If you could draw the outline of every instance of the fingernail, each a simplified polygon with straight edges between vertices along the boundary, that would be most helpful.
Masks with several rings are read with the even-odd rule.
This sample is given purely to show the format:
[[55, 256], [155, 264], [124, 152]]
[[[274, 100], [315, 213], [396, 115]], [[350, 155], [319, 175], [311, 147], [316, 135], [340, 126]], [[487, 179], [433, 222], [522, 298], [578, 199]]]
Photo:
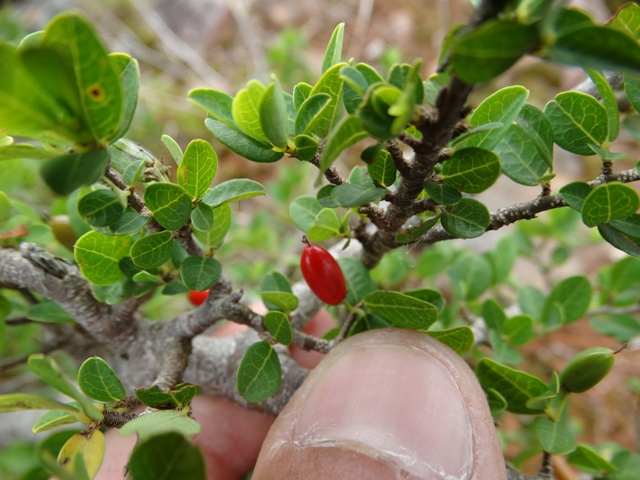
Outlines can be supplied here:
[[[463, 396], [446, 365], [428, 352], [417, 348], [403, 347], [392, 345], [375, 345], [375, 354], [368, 350], [371, 346], [361, 346], [351, 349], [336, 361], [326, 366], [303, 402], [293, 434], [294, 443], [303, 448], [340, 447], [396, 464], [407, 473], [419, 478], [470, 478], [473, 468], [473, 449], [472, 428]], [[398, 395], [402, 398], [399, 406]]]

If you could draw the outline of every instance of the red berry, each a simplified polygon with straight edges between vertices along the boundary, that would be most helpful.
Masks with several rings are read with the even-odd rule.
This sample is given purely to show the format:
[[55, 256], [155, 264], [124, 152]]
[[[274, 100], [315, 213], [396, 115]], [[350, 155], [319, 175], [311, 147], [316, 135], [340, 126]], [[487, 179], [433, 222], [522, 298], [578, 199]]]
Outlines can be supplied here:
[[203, 291], [199, 291], [191, 290], [188, 293], [188, 298], [191, 303], [195, 306], [198, 306], [204, 303], [207, 298], [209, 291], [207, 290]]
[[328, 251], [317, 245], [309, 244], [304, 237], [304, 240], [307, 245], [304, 249], [301, 256], [300, 265], [302, 274], [309, 287], [318, 298], [329, 305], [337, 305], [343, 301], [347, 292], [345, 279], [342, 271], [338, 263]]

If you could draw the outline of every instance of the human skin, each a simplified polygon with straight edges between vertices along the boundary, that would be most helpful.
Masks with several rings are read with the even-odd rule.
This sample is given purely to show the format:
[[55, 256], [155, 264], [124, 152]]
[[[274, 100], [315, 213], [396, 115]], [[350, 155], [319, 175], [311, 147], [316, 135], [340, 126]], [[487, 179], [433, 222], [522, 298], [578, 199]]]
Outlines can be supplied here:
[[[484, 394], [473, 373], [463, 359], [443, 344], [420, 332], [395, 329], [383, 329], [359, 334], [341, 343], [320, 362], [277, 418], [245, 409], [225, 399], [209, 397], [197, 397], [192, 404], [194, 415], [204, 428], [194, 441], [202, 448], [206, 460], [209, 480], [240, 480], [255, 465], [252, 480], [389, 479], [496, 479], [506, 479], [505, 465]], [[107, 443], [107, 454], [97, 480], [121, 479], [124, 465], [134, 442], [133, 437], [121, 437], [115, 441], [111, 431]], [[321, 359], [317, 355], [305, 358], [306, 352], [295, 351], [294, 356], [309, 366]], [[313, 328], [322, 329], [331, 319], [324, 311]]]

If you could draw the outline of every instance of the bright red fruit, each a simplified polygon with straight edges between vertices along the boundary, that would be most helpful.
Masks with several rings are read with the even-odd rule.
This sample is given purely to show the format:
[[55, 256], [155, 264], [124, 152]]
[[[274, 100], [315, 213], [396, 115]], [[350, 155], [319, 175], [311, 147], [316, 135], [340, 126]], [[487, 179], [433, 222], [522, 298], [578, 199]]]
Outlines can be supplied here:
[[203, 291], [199, 291], [191, 290], [188, 293], [188, 298], [191, 303], [195, 306], [198, 306], [205, 302], [209, 292], [208, 290]]
[[307, 245], [303, 250], [301, 257], [300, 264], [302, 274], [305, 280], [312, 291], [320, 300], [330, 305], [337, 305], [343, 301], [347, 292], [345, 279], [342, 271], [338, 263], [328, 251], [317, 245], [309, 244], [306, 238], [302, 239]]

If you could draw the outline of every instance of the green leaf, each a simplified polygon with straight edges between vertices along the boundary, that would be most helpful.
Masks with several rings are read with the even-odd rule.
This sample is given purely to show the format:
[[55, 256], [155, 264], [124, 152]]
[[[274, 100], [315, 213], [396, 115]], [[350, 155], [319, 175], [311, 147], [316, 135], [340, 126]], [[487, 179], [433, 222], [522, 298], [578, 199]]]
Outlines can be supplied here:
[[410, 227], [401, 233], [396, 234], [395, 239], [397, 243], [402, 244], [412, 243], [420, 240], [420, 238], [424, 235], [440, 221], [440, 216], [433, 216], [423, 220], [422, 223], [414, 227]]
[[430, 182], [424, 184], [425, 191], [437, 204], [449, 206], [457, 204], [462, 199], [462, 195], [455, 189], [447, 185]]
[[360, 184], [347, 183], [335, 187], [332, 191], [332, 198], [341, 206], [349, 208], [361, 206], [371, 202], [377, 201], [389, 193], [386, 189], [378, 188], [371, 184], [366, 185]]
[[313, 137], [303, 134], [298, 135], [294, 138], [295, 152], [295, 156], [301, 160], [305, 161], [309, 161], [313, 159], [318, 151], [319, 147], [319, 143], [317, 139]]
[[188, 478], [194, 480], [206, 480], [206, 464], [201, 450], [178, 433], [168, 432], [163, 434], [151, 437], [138, 443], [132, 453], [127, 468], [133, 480], [155, 480], [165, 478]]
[[309, 230], [307, 234], [309, 241], [314, 242], [320, 242], [340, 235], [341, 222], [335, 210], [328, 208], [324, 208], [316, 217], [314, 224]]
[[4, 413], [25, 410], [62, 410], [66, 412], [78, 413], [78, 410], [72, 406], [61, 403], [43, 396], [26, 393], [16, 393], [10, 394], [0, 395], [0, 413]]
[[367, 170], [372, 180], [385, 187], [389, 187], [395, 183], [397, 174], [397, 170], [390, 154], [385, 150], [380, 150], [372, 162], [367, 165]]
[[482, 305], [481, 314], [484, 319], [487, 326], [490, 330], [494, 330], [501, 334], [503, 326], [507, 319], [504, 309], [497, 300], [490, 298], [485, 301]]
[[183, 156], [183, 152], [180, 146], [173, 138], [166, 134], [162, 134], [161, 140], [165, 145], [169, 151], [176, 164], [180, 166]]
[[491, 266], [487, 259], [481, 256], [465, 255], [457, 258], [447, 271], [453, 286], [461, 297], [469, 301], [473, 300], [480, 296], [484, 291], [491, 286], [492, 278]]
[[640, 237], [628, 234], [612, 225], [602, 224], [597, 227], [600, 234], [604, 240], [620, 250], [628, 254], [636, 257], [640, 257]]
[[84, 277], [95, 285], [108, 285], [119, 281], [124, 277], [119, 267], [119, 261], [124, 257], [128, 255], [133, 241], [128, 235], [117, 236], [107, 235], [94, 231], [90, 231], [78, 239], [74, 248], [74, 257]]
[[194, 200], [201, 198], [209, 188], [216, 174], [218, 165], [218, 159], [215, 152], [209, 143], [203, 140], [196, 139], [190, 142], [185, 151], [177, 172], [177, 177], [178, 185], [184, 188], [188, 195]]
[[190, 195], [181, 186], [169, 183], [158, 182], [147, 186], [144, 195], [144, 200], [147, 207], [153, 214], [154, 218], [160, 225], [168, 230], [179, 230], [186, 222], [190, 216], [192, 207]]
[[307, 196], [303, 196], [295, 199], [289, 206], [289, 215], [296, 226], [301, 230], [306, 233], [313, 225], [317, 216], [323, 208], [323, 207], [315, 197]]
[[212, 89], [202, 88], [197, 88], [190, 91], [187, 98], [193, 103], [204, 110], [211, 118], [227, 126], [237, 130], [238, 128], [233, 118], [232, 110], [233, 98], [228, 94], [224, 92]]
[[535, 24], [526, 25], [510, 20], [491, 20], [466, 34], [454, 45], [451, 57], [455, 74], [465, 83], [472, 84], [486, 82], [497, 76], [508, 69], [521, 57], [533, 49], [538, 41], [537, 28]]
[[49, 410], [39, 417], [32, 427], [32, 432], [35, 434], [41, 433], [61, 426], [73, 424], [79, 421], [78, 412], [74, 414], [63, 410]]
[[62, 13], [49, 23], [40, 41], [41, 46], [53, 48], [67, 59], [72, 66], [83, 112], [94, 138], [101, 143], [108, 144], [115, 139], [121, 123], [123, 102], [120, 79], [108, 57], [107, 51], [88, 20], [76, 13]]
[[267, 87], [263, 95], [259, 105], [259, 113], [260, 123], [263, 133], [272, 144], [280, 148], [285, 148], [288, 142], [287, 129], [287, 114], [284, 96], [277, 78], [273, 75], [273, 80]]
[[222, 204], [240, 201], [244, 199], [266, 194], [265, 193], [265, 187], [261, 184], [253, 180], [240, 178], [225, 181], [209, 190], [203, 197], [203, 202], [213, 207], [217, 207]]
[[86, 360], [81, 366], [78, 372], [78, 385], [82, 391], [89, 397], [102, 402], [114, 402], [122, 400], [126, 397], [126, 392], [114, 370], [101, 358], [97, 357], [93, 357]]
[[610, 313], [612, 314], [599, 315], [589, 319], [590, 324], [594, 330], [600, 333], [611, 337], [623, 343], [628, 342], [640, 334], [640, 324], [632, 315], [618, 314]]
[[149, 235], [139, 239], [132, 245], [129, 253], [135, 265], [144, 269], [152, 269], [160, 266], [170, 259], [173, 247], [173, 239], [170, 231], [165, 230], [160, 232]]
[[56, 323], [58, 324], [71, 323], [75, 322], [74, 318], [65, 310], [61, 306], [54, 302], [45, 300], [29, 307], [26, 315], [27, 319], [34, 321], [46, 323]]
[[322, 155], [319, 168], [321, 172], [326, 171], [344, 150], [360, 141], [368, 136], [359, 119], [354, 115], [350, 115], [340, 120], [335, 126], [330, 133]]
[[253, 403], [264, 401], [276, 393], [280, 387], [281, 383], [281, 369], [279, 360], [277, 355], [273, 348], [265, 341], [261, 341], [253, 344], [246, 351], [241, 360], [236, 374], [236, 378], [238, 393], [247, 401]]
[[299, 303], [297, 297], [291, 293], [280, 291], [261, 291], [260, 295], [265, 304], [270, 306], [272, 309], [287, 312], [291, 312], [297, 308]]
[[263, 277], [260, 290], [262, 292], [267, 292], [271, 291], [276, 292], [285, 292], [292, 293], [291, 285], [288, 279], [284, 275], [277, 271], [273, 271]]
[[138, 232], [142, 228], [150, 221], [150, 217], [141, 215], [130, 207], [127, 207], [120, 220], [110, 225], [109, 230], [115, 235], [124, 235]]
[[372, 279], [369, 271], [360, 260], [350, 257], [343, 257], [337, 261], [344, 275], [347, 286], [347, 295], [346, 300], [349, 305], [355, 305], [361, 301], [368, 294], [376, 290], [376, 285]]
[[540, 409], [531, 409], [526, 406], [528, 400], [541, 394], [547, 390], [547, 385], [540, 379], [527, 373], [510, 368], [488, 358], [483, 358], [478, 364], [476, 368], [476, 375], [481, 385], [485, 390], [494, 389], [507, 401], [507, 410], [513, 413], [522, 414], [533, 414], [540, 413]]
[[214, 213], [215, 221], [212, 229], [205, 232], [196, 230], [194, 232], [195, 237], [207, 247], [216, 246], [222, 243], [230, 227], [232, 215], [231, 208], [228, 203], [226, 203], [214, 208]]
[[78, 213], [91, 225], [95, 227], [102, 227], [111, 225], [121, 219], [125, 209], [119, 199], [111, 190], [103, 189], [98, 189], [87, 194], [80, 198], [78, 202]]
[[537, 437], [545, 452], [555, 455], [565, 455], [575, 450], [577, 446], [572, 434], [567, 430], [558, 422], [553, 422], [549, 419], [545, 417], [537, 417], [534, 422], [535, 429]]
[[[94, 420], [99, 421], [103, 419], [103, 414], [94, 404], [81, 394], [76, 389], [65, 377], [56, 362], [52, 359], [48, 358], [41, 354], [33, 354], [29, 356], [27, 364], [30, 371], [41, 379], [45, 383], [67, 396], [79, 402], [87, 416]], [[61, 409], [59, 406], [55, 409]]]
[[112, 142], [124, 136], [129, 129], [133, 119], [138, 100], [138, 95], [140, 79], [140, 69], [137, 61], [130, 56], [122, 53], [112, 53], [108, 55], [114, 70], [120, 79], [122, 95], [122, 119], [119, 128], [117, 132], [110, 141]]
[[447, 345], [459, 355], [463, 355], [471, 350], [475, 341], [472, 329], [466, 326], [458, 327], [443, 330], [429, 331], [425, 332], [432, 337]]
[[278, 161], [284, 156], [283, 152], [274, 151], [270, 144], [252, 137], [244, 133], [234, 126], [232, 127], [213, 118], [206, 118], [205, 125], [214, 135], [219, 141], [235, 153], [249, 160], [260, 163], [270, 163]]
[[[576, 448], [567, 457], [568, 463], [579, 468], [580, 470], [595, 474], [607, 472], [614, 472], [617, 470], [615, 466], [589, 447], [583, 444], [578, 444]], [[630, 476], [628, 480], [632, 480]]]
[[192, 384], [184, 383], [176, 385], [171, 391], [161, 391], [157, 385], [149, 388], [135, 390], [135, 397], [143, 404], [152, 408], [163, 409], [181, 407], [189, 405], [195, 396], [202, 393], [201, 387]]
[[[640, 48], [638, 42], [625, 33], [605, 26], [587, 25], [581, 28], [569, 29], [560, 34], [546, 52], [546, 57], [551, 61], [568, 65], [573, 65], [600, 70], [609, 70], [636, 73], [640, 73]], [[597, 42], [592, 41], [597, 38]]]
[[222, 267], [219, 261], [213, 258], [197, 256], [189, 256], [183, 260], [180, 266], [180, 272], [182, 280], [187, 287], [191, 290], [202, 291], [206, 290], [216, 283], [222, 271]]
[[506, 319], [502, 327], [502, 331], [503, 337], [509, 344], [517, 346], [523, 345], [533, 338], [534, 332], [534, 321], [529, 315], [517, 315], [516, 316]]
[[67, 195], [83, 185], [89, 185], [95, 182], [102, 176], [109, 157], [108, 153], [103, 150], [97, 150], [84, 153], [76, 153], [60, 156], [52, 159], [44, 163], [41, 168], [41, 173], [43, 178], [49, 187], [55, 192], [61, 195]]
[[543, 310], [543, 323], [548, 324], [553, 317], [552, 312], [553, 307], [559, 307], [563, 315], [563, 323], [566, 324], [577, 320], [583, 316], [588, 309], [591, 300], [592, 292], [591, 284], [587, 278], [583, 276], [572, 276], [556, 284], [545, 302]]
[[321, 138], [327, 137], [336, 122], [342, 114], [342, 110], [340, 109], [343, 86], [343, 82], [339, 75], [340, 70], [344, 63], [339, 63], [328, 69], [313, 88], [310, 95], [314, 95], [320, 93], [325, 93], [330, 95], [331, 99], [329, 103], [322, 111], [312, 131], [305, 131], [304, 133], [316, 135]]
[[565, 150], [581, 155], [589, 156], [594, 154], [588, 144], [594, 144], [600, 148], [607, 139], [609, 134], [607, 113], [605, 107], [592, 96], [578, 92], [572, 91], [558, 94], [555, 99], [546, 104], [544, 112], [553, 127], [555, 142]]
[[47, 160], [56, 157], [58, 154], [52, 151], [45, 150], [41, 148], [28, 144], [18, 143], [20, 144], [11, 144], [4, 146], [0, 146], [0, 160], [13, 159], [24, 159]]
[[582, 220], [588, 227], [592, 227], [615, 220], [623, 219], [636, 212], [640, 204], [640, 200], [637, 193], [631, 186], [617, 182], [610, 182], [595, 187], [589, 194], [584, 201], [582, 209]]
[[560, 188], [559, 191], [562, 197], [570, 207], [579, 212], [581, 212], [583, 208], [584, 202], [588, 195], [591, 193], [592, 189], [586, 182], [572, 182]]
[[469, 119], [469, 124], [474, 127], [478, 127], [487, 124], [501, 123], [503, 128], [493, 128], [469, 137], [459, 144], [456, 148], [477, 147], [492, 151], [504, 135], [511, 124], [517, 118], [524, 106], [526, 101], [529, 96], [529, 91], [525, 88], [521, 86], [511, 86], [502, 89], [487, 97], [474, 111]]
[[451, 157], [442, 164], [441, 176], [448, 185], [460, 191], [470, 193], [479, 193], [485, 190], [495, 183], [501, 172], [500, 159], [495, 153], [478, 148], [472, 147], [455, 151]]
[[640, 111], [640, 77], [628, 74], [624, 74], [623, 78], [624, 80], [624, 87], [626, 95], [634, 109], [637, 111]]
[[491, 414], [494, 418], [498, 417], [505, 411], [507, 407], [507, 403], [504, 397], [495, 389], [490, 388], [486, 391], [487, 395], [487, 400], [490, 410]]
[[210, 206], [203, 202], [201, 202], [191, 211], [191, 224], [194, 229], [201, 231], [209, 231], [214, 227], [215, 223], [215, 216], [214, 209]]
[[264, 315], [263, 321], [266, 328], [268, 330], [278, 343], [285, 345], [290, 345], [292, 342], [292, 335], [293, 335], [291, 326], [288, 316], [279, 311], [270, 311]]
[[[141, 415], [127, 423], [119, 429], [119, 434], [123, 436], [137, 434], [140, 438], [144, 439], [171, 432], [179, 433], [187, 437], [192, 437], [201, 432], [201, 425], [192, 418], [187, 415], [187, 411], [183, 410], [161, 410]], [[163, 471], [163, 475], [168, 474]], [[155, 478], [162, 478], [162, 474], [161, 476]]]
[[628, 34], [637, 40], [640, 40], [640, 6], [634, 3], [628, 3], [622, 6], [616, 13], [609, 23], [610, 27], [618, 29]]
[[441, 223], [444, 229], [453, 236], [460, 238], [474, 238], [483, 234], [490, 223], [491, 219], [489, 211], [483, 203], [471, 198], [463, 198], [460, 202], [445, 210], [441, 218]]
[[438, 313], [436, 307], [432, 304], [403, 293], [390, 291], [375, 291], [366, 295], [364, 299], [364, 305], [367, 310], [374, 314], [379, 316], [388, 321], [395, 327], [422, 330], [426, 330], [434, 323], [437, 318]]
[[[102, 463], [105, 452], [105, 441], [104, 434], [98, 428], [87, 433], [83, 432], [79, 432], [70, 437], [62, 446], [58, 454], [57, 460], [57, 464], [64, 467], [65, 471], [73, 474], [72, 478], [76, 480], [89, 480], [95, 477]], [[62, 480], [65, 478], [60, 476], [59, 472], [56, 472], [56, 476]]]
[[597, 89], [604, 105], [607, 114], [608, 124], [608, 141], [612, 142], [617, 138], [619, 131], [619, 120], [620, 116], [619, 112], [617, 99], [613, 90], [603, 74], [595, 70], [589, 69], [587, 72]]
[[333, 32], [324, 55], [322, 66], [322, 73], [325, 73], [330, 68], [340, 62], [342, 54], [342, 49], [345, 23], [341, 23], [336, 26]]
[[323, 112], [328, 106], [331, 100], [331, 96], [327, 93], [316, 93], [306, 98], [301, 104], [296, 116], [294, 126], [294, 132], [296, 135], [305, 134], [310, 135], [314, 134], [315, 128], [323, 117]]
[[248, 136], [260, 141], [265, 142], [269, 141], [264, 132], [261, 126], [260, 117], [260, 105], [266, 89], [258, 80], [250, 80], [245, 88], [239, 91], [234, 98], [232, 104], [232, 112], [233, 118], [237, 126]]

